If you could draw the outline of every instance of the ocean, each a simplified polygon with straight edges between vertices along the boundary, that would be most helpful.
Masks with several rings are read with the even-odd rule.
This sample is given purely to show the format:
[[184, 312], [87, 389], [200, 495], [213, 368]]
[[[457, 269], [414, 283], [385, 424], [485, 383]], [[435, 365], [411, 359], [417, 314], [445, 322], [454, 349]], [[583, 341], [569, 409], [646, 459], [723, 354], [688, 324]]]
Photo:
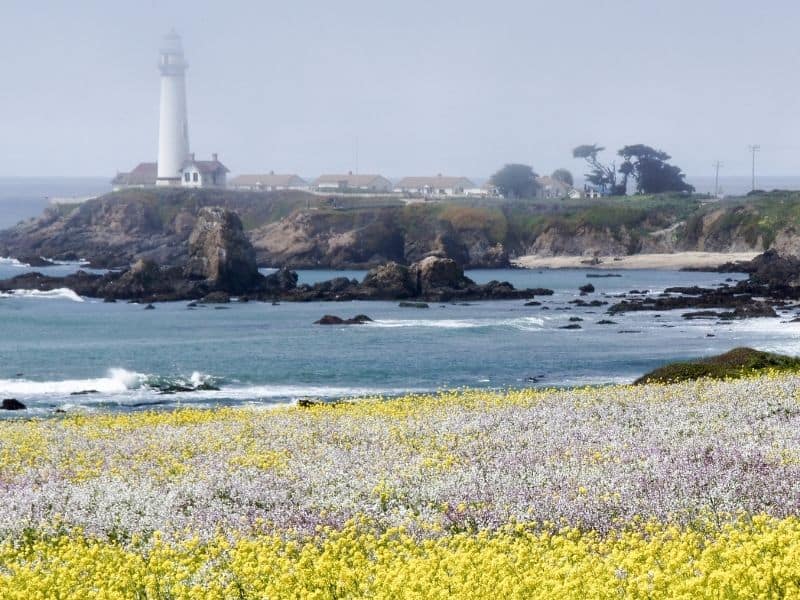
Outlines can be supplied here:
[[0, 177], [0, 229], [10, 228], [19, 222], [38, 216], [50, 203], [52, 199], [80, 199], [90, 196], [100, 195], [111, 191], [110, 178], [90, 177]]
[[[555, 290], [555, 295], [536, 298], [542, 306], [526, 306], [520, 301], [431, 304], [428, 309], [400, 308], [396, 302], [239, 303], [190, 309], [185, 302], [157, 304], [155, 310], [124, 302], [110, 303], [80, 297], [68, 289], [45, 293], [21, 292], [0, 296], [0, 398], [16, 398], [30, 407], [24, 416], [53, 414], [55, 410], [124, 411], [183, 406], [257, 405], [268, 406], [294, 402], [300, 398], [334, 399], [378, 395], [385, 396], [463, 387], [500, 388], [571, 386], [628, 382], [665, 362], [719, 353], [741, 345], [782, 352], [800, 353], [800, 324], [784, 323], [793, 313], [778, 319], [755, 319], [724, 323], [682, 320], [681, 311], [610, 316], [616, 324], [600, 325], [607, 307], [577, 308], [569, 302], [579, 297], [578, 287], [591, 281], [598, 290], [588, 298], [614, 302], [612, 296], [634, 289], [655, 292], [674, 285], [715, 285], [744, 275], [658, 271], [623, 271], [621, 277], [588, 279], [586, 270], [486, 270], [469, 272], [476, 281], [507, 280], [519, 287], [547, 287]], [[349, 318], [363, 312], [375, 322], [357, 326], [320, 326], [312, 323], [327, 313]], [[301, 271], [301, 281], [314, 282], [343, 274], [330, 271]], [[28, 270], [12, 261], [0, 261], [0, 279]], [[49, 268], [60, 274], [75, 269], [75, 264]], [[362, 277], [364, 272], [348, 272], [347, 276]], [[574, 323], [582, 329], [560, 329]], [[3, 411], [6, 418], [20, 415]]]

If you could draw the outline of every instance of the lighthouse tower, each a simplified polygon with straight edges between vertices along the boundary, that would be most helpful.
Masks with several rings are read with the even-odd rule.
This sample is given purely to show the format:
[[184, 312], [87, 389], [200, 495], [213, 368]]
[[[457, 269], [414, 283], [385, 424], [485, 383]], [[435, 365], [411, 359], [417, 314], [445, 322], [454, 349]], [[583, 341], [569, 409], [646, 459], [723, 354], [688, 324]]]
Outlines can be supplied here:
[[159, 69], [161, 74], [160, 101], [159, 140], [157, 172], [157, 186], [180, 185], [180, 172], [186, 160], [190, 157], [189, 152], [188, 125], [186, 103], [185, 74], [188, 65], [185, 61], [180, 37], [173, 30], [164, 38], [160, 53]]

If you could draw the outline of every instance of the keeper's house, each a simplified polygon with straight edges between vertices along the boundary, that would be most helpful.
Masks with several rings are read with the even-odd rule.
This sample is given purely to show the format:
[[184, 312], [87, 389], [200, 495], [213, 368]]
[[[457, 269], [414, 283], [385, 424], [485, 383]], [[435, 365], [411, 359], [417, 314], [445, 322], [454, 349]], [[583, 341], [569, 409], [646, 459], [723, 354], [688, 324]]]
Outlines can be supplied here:
[[392, 189], [392, 184], [390, 180], [380, 175], [374, 174], [361, 175], [351, 173], [345, 174], [331, 174], [321, 175], [312, 183], [312, 187], [316, 190], [322, 192], [366, 192], [379, 193], [390, 192]]
[[[190, 154], [188, 159], [184, 162], [180, 171], [180, 183], [174, 184], [189, 188], [226, 188], [226, 176], [229, 171], [218, 159], [217, 154], [212, 154], [212, 161], [199, 161], [194, 159], [194, 154]], [[142, 188], [155, 187], [157, 182], [158, 166], [156, 162], [144, 162], [139, 164], [131, 172], [118, 173], [111, 182], [113, 191], [131, 188]]]
[[475, 188], [475, 184], [466, 177], [460, 177], [444, 176], [440, 174], [433, 177], [406, 177], [400, 180], [393, 190], [413, 196], [436, 197], [461, 196], [466, 196], [465, 191]]
[[229, 182], [229, 187], [238, 190], [266, 191], [287, 190], [307, 190], [309, 186], [307, 182], [296, 174], [277, 174], [272, 171], [266, 174], [245, 174], [232, 178]]

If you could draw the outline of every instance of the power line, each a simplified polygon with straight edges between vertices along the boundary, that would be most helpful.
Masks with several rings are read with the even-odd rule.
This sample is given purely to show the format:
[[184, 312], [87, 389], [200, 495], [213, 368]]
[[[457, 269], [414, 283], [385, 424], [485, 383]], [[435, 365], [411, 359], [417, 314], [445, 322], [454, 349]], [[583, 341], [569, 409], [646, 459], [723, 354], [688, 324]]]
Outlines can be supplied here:
[[753, 192], [756, 188], [755, 183], [755, 167], [756, 153], [760, 151], [761, 146], [757, 144], [748, 145], [748, 149], [752, 154], [752, 173], [751, 188]]

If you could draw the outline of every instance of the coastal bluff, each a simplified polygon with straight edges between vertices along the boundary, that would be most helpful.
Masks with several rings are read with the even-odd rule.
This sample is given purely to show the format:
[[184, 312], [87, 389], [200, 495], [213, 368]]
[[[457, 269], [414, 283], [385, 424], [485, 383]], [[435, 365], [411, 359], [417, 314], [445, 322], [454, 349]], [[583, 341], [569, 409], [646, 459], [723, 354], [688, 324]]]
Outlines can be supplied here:
[[0, 232], [0, 254], [36, 266], [43, 258], [57, 260], [84, 260], [98, 268], [125, 268], [141, 259], [167, 266], [185, 265], [189, 258], [187, 243], [203, 207], [219, 207], [238, 214], [244, 234], [253, 246], [256, 264], [262, 267], [281, 266], [293, 269], [369, 269], [392, 261], [408, 266], [429, 256], [450, 258], [467, 268], [505, 268], [522, 256], [542, 260], [573, 256], [579, 266], [598, 257], [628, 257], [696, 252], [708, 253], [757, 254], [773, 248], [784, 255], [800, 255], [800, 192], [772, 192], [714, 202], [696, 196], [656, 195], [610, 199], [498, 201], [460, 199], [447, 202], [408, 201], [398, 197], [366, 198], [322, 195], [293, 190], [266, 192], [202, 189], [141, 188], [111, 193], [79, 204], [61, 204], [48, 207], [42, 215]]
[[362, 281], [340, 277], [311, 285], [298, 285], [298, 274], [284, 267], [265, 277], [259, 272], [253, 247], [244, 232], [241, 220], [235, 213], [220, 207], [204, 207], [199, 210], [195, 225], [186, 242], [187, 261], [182, 265], [162, 266], [150, 259], [139, 259], [128, 268], [109, 271], [104, 274], [92, 274], [82, 270], [64, 277], [49, 277], [36, 272], [27, 273], [0, 282], [0, 291], [12, 292], [19, 289], [47, 291], [66, 287], [83, 296], [101, 298], [107, 301], [127, 300], [145, 303], [185, 300], [227, 302], [232, 294], [246, 300], [276, 300], [299, 301], [322, 300], [376, 300], [415, 299], [441, 301], [499, 299], [527, 299], [539, 294], [551, 294], [550, 290], [516, 290], [510, 283], [494, 281], [484, 284], [477, 284], [464, 275], [463, 267], [451, 259], [431, 256], [409, 266], [390, 262], [369, 271]]

